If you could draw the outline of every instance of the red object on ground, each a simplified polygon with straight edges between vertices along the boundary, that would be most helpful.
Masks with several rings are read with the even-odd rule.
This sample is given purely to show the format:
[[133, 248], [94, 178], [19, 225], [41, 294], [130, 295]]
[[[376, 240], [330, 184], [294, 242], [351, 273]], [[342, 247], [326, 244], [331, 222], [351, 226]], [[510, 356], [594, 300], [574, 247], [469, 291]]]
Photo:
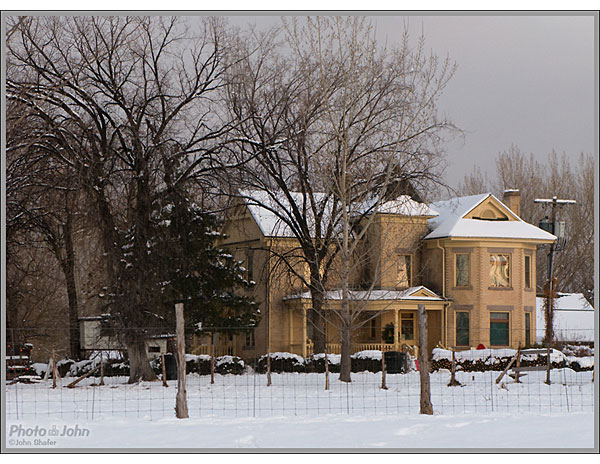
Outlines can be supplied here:
[[478, 350], [485, 349], [485, 346], [484, 345], [480, 343], [477, 347]]
[[416, 370], [419, 371], [419, 363], [417, 359], [415, 359], [415, 362]]

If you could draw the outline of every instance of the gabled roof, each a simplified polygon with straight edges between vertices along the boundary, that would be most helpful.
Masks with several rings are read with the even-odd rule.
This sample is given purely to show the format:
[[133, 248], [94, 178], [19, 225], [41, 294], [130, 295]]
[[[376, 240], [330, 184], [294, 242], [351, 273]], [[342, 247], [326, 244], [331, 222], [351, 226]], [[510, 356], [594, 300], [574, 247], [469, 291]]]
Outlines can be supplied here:
[[[291, 210], [291, 206], [288, 200], [282, 195], [275, 200], [270, 194], [264, 191], [255, 190], [240, 192], [252, 216], [262, 233], [266, 237], [296, 237], [289, 225], [282, 220], [281, 216], [285, 216], [285, 212]], [[294, 192], [292, 195], [294, 203], [299, 206], [305, 205], [301, 193]], [[313, 217], [310, 205], [307, 201], [306, 207], [309, 224], [313, 222], [312, 217]], [[325, 199], [323, 194], [322, 199]]]
[[[401, 290], [392, 290], [380, 289], [368, 291], [363, 290], [357, 291], [350, 291], [350, 299], [361, 301], [366, 300], [370, 301], [391, 300], [403, 300], [407, 301], [412, 300], [443, 301], [445, 300], [434, 292], [423, 286], [417, 286]], [[342, 290], [334, 290], [326, 292], [326, 300], [342, 300]], [[300, 294], [290, 295], [283, 298], [284, 300], [299, 299], [311, 299], [311, 292], [305, 292]]]
[[[275, 199], [273, 195], [264, 191], [254, 190], [240, 192], [254, 220], [265, 237], [295, 237], [292, 228], [281, 217], [286, 217], [291, 210], [291, 206], [287, 198], [282, 194]], [[407, 195], [402, 195], [395, 200], [382, 203], [377, 210], [377, 214], [392, 214], [406, 216], [434, 217], [438, 214], [427, 206], [412, 199]], [[314, 216], [308, 199], [303, 198], [302, 194], [298, 192], [291, 193], [294, 204], [304, 210], [311, 229], [311, 234], [314, 234]], [[325, 206], [324, 226], [330, 222], [331, 201], [324, 193], [317, 193], [313, 195], [317, 202], [328, 202]], [[356, 206], [357, 213], [362, 214], [374, 206], [366, 201], [361, 205]]]
[[[431, 204], [431, 208], [438, 213], [438, 216], [429, 220], [429, 226], [432, 231], [424, 239], [434, 239], [451, 237], [472, 238], [496, 238], [525, 239], [549, 242], [556, 240], [555, 236], [521, 219], [491, 193], [481, 194], [456, 198]], [[469, 213], [485, 202], [490, 202], [495, 207], [501, 209], [509, 219], [504, 221], [494, 221], [482, 219], [468, 218]]]
[[[391, 214], [405, 216], [415, 216], [434, 217], [438, 215], [437, 211], [432, 210], [429, 206], [423, 203], [416, 201], [407, 195], [401, 195], [393, 200], [391, 200], [381, 203], [377, 209], [377, 214]], [[357, 209], [359, 212], [364, 211], [368, 211], [369, 208], [373, 209], [375, 202], [366, 202]]]

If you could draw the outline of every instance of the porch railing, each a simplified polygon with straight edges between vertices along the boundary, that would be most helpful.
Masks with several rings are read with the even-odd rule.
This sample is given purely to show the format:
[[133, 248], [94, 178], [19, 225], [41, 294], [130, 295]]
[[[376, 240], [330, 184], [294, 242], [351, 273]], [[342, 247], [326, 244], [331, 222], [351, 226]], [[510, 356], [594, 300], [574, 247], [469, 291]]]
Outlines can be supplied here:
[[197, 355], [210, 355], [213, 351], [210, 350], [214, 348], [214, 356], [220, 356], [233, 355], [233, 347], [230, 345], [215, 345], [212, 348], [211, 345], [194, 345], [191, 350], [192, 354]]
[[[385, 351], [393, 351], [395, 346], [394, 344], [376, 343], [353, 343], [351, 347], [351, 352], [354, 353], [361, 351], [370, 350]], [[341, 343], [327, 343], [326, 346], [327, 352], [331, 354], [341, 354]], [[313, 342], [307, 342], [307, 355], [309, 356], [314, 353], [314, 346]]]

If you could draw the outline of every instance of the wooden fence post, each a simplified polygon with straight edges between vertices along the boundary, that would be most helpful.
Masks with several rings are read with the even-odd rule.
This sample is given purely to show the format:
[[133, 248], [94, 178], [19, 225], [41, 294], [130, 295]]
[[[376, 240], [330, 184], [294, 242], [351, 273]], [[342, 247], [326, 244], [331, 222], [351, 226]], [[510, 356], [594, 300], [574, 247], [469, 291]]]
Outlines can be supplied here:
[[162, 384], [164, 387], [168, 387], [168, 385], [166, 377], [166, 370], [164, 353], [161, 352], [161, 359], [162, 379]]
[[185, 350], [184, 312], [184, 305], [180, 303], [175, 304], [176, 314], [176, 333], [177, 355], [178, 381], [178, 389], [176, 397], [176, 405], [175, 409], [177, 418], [187, 418], [189, 417], [187, 405], [186, 390], [186, 373]]
[[419, 351], [418, 349], [419, 359], [420, 387], [420, 414], [433, 415], [433, 408], [431, 402], [429, 367], [429, 353], [427, 345], [427, 317], [425, 305], [418, 303], [419, 340]]
[[325, 354], [324, 352], [325, 358], [324, 357], [325, 364], [325, 390], [329, 390], [329, 375], [328, 362], [327, 349], [325, 349]]
[[461, 386], [460, 382], [457, 381], [455, 377], [456, 367], [456, 361], [455, 352], [454, 348], [451, 348], [452, 355], [451, 372], [451, 377], [448, 386]]
[[88, 377], [100, 369], [100, 365], [98, 365], [87, 373], [83, 375], [74, 381], [67, 385], [67, 388], [74, 388], [79, 382]]
[[268, 387], [271, 386], [271, 362], [270, 353], [267, 353], [267, 385]]
[[383, 348], [381, 351], [382, 361], [381, 365], [382, 371], [382, 380], [381, 389], [387, 390], [388, 389], [386, 385], [386, 371], [385, 358]]
[[515, 374], [515, 383], [520, 383], [519, 376], [520, 376], [521, 358], [521, 350], [520, 343], [519, 341], [517, 352], [517, 356]]
[[551, 355], [550, 348], [548, 345], [547, 350], [547, 361], [546, 378], [545, 383], [548, 385], [552, 384], [551, 383], [550, 378], [550, 374], [551, 362], [550, 357]]
[[52, 369], [53, 383], [53, 387], [51, 388], [56, 388], [57, 384], [56, 380], [57, 378], [57, 374], [56, 361], [55, 352], [53, 349], [52, 354]]
[[215, 362], [214, 351], [215, 351], [214, 346], [214, 341], [215, 336], [213, 331], [211, 337], [211, 357], [210, 366], [211, 384], [214, 384]]
[[102, 386], [105, 385], [104, 380], [104, 375], [103, 350], [100, 350], [100, 371], [101, 375], [100, 384], [98, 384]]

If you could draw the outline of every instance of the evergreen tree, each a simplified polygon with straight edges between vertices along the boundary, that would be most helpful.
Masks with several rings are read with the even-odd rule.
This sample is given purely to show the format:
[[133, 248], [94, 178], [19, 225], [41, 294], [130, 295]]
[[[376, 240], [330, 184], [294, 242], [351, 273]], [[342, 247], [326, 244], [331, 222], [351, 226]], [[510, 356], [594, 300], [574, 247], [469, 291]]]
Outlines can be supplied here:
[[258, 306], [250, 297], [241, 295], [239, 290], [249, 288], [255, 283], [245, 280], [245, 268], [228, 253], [216, 245], [221, 235], [218, 231], [219, 223], [215, 215], [202, 211], [200, 207], [186, 197], [173, 195], [157, 212], [155, 225], [156, 233], [149, 248], [151, 254], [152, 272], [161, 301], [161, 305], [166, 309], [165, 315], [171, 315], [174, 302], [183, 302], [185, 306], [186, 323], [217, 331], [225, 331], [229, 333], [257, 326], [260, 316]]

